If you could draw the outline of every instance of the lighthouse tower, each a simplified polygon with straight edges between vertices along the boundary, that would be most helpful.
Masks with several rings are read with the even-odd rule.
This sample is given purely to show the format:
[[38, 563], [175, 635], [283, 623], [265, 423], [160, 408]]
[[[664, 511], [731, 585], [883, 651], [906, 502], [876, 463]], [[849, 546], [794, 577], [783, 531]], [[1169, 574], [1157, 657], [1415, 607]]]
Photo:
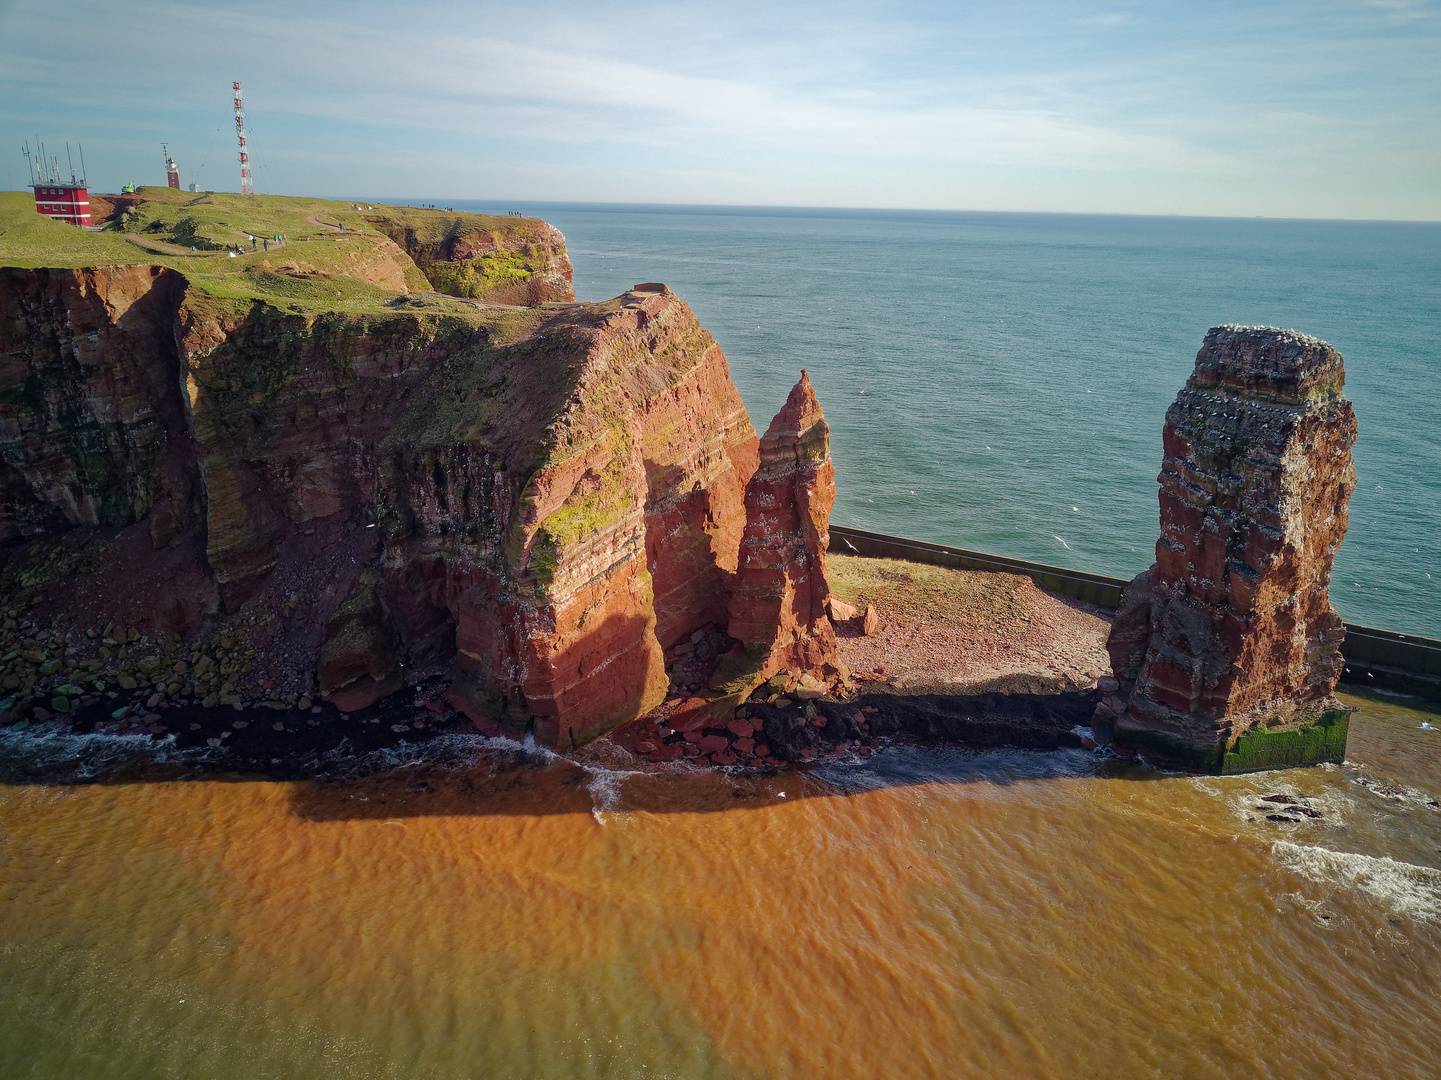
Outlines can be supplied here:
[[165, 160], [168, 187], [172, 189], [180, 189], [180, 179], [176, 163], [168, 151], [168, 145], [162, 142], [162, 150]]

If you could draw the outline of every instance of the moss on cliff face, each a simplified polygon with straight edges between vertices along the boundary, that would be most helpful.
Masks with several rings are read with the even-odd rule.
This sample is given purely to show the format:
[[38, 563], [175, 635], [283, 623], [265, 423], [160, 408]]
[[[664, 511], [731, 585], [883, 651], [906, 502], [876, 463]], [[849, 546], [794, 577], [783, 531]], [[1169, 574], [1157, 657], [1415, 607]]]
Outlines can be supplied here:
[[746, 419], [733, 388], [724, 392], [724, 360], [684, 304], [654, 290], [605, 304], [514, 308], [425, 295], [362, 303], [363, 281], [349, 300], [324, 308], [291, 301], [269, 274], [214, 262], [214, 275], [177, 273], [160, 262], [191, 263], [189, 258], [98, 269], [0, 270], [0, 418], [13, 433], [1, 472], [7, 536], [74, 535], [76, 525], [111, 525], [117, 537], [84, 584], [68, 591], [9, 550], [15, 589], [50, 590], [39, 604], [95, 627], [114, 619], [205, 637], [236, 618], [270, 636], [251, 668], [164, 681], [165, 695], [230, 703], [274, 689], [272, 670], [286, 669], [292, 704], [314, 689], [313, 677], [342, 709], [375, 700], [422, 664], [441, 659], [535, 718], [537, 737], [558, 745], [589, 737], [659, 700], [665, 688], [644, 514], [652, 494], [667, 507], [660, 579], [708, 622], [718, 616], [682, 587], [715, 570], [707, 523], [719, 506], [706, 485], [740, 486], [726, 464], [729, 432]]
[[1262, 728], [1241, 736], [1222, 758], [1220, 771], [1224, 776], [1268, 769], [1344, 761], [1349, 727], [1349, 711], [1342, 707], [1325, 713], [1312, 722], [1291, 730], [1275, 731]]
[[534, 265], [540, 261], [529, 257], [524, 252], [499, 251], [460, 262], [435, 263], [426, 269], [427, 277], [438, 291], [452, 295], [473, 298], [488, 298], [500, 290], [509, 290], [526, 282], [543, 267]]
[[451, 295], [521, 305], [573, 300], [572, 270], [562, 236], [540, 219], [378, 206], [364, 220], [405, 249], [437, 291]]
[[[600, 472], [588, 472], [564, 505], [545, 519], [542, 527], [557, 545], [563, 548], [580, 543], [616, 523], [631, 508], [632, 498], [625, 482], [625, 457], [613, 458]], [[629, 449], [626, 445], [620, 452], [628, 456]]]

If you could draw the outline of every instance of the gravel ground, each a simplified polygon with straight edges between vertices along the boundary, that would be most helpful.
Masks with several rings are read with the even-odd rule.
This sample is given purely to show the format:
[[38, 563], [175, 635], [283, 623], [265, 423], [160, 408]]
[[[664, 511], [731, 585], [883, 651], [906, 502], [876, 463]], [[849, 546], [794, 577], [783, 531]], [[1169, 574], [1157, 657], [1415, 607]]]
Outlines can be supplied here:
[[950, 694], [995, 691], [1041, 693], [1094, 687], [1097, 677], [1110, 672], [1105, 642], [1111, 620], [1096, 609], [1043, 592], [1026, 576], [959, 570], [895, 560], [829, 554], [826, 562], [833, 595], [864, 612], [867, 603], [875, 606], [883, 625], [878, 635], [862, 636], [860, 617], [837, 626], [839, 656], [861, 680], [873, 675], [909, 687], [945, 688]]

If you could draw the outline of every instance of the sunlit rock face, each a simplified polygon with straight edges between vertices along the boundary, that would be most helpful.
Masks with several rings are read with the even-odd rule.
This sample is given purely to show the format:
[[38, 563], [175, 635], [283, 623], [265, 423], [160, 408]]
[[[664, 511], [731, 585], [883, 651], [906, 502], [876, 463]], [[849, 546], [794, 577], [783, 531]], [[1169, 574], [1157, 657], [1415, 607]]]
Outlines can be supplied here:
[[1322, 341], [1293, 331], [1221, 325], [1208, 332], [1191, 377], [1166, 415], [1156, 563], [1127, 587], [1108, 642], [1116, 683], [1097, 709], [1097, 728], [1111, 731], [1114, 745], [1176, 764], [1209, 770], [1235, 771], [1331, 758], [1344, 751], [1345, 713], [1331, 693], [1342, 671], [1343, 623], [1327, 598], [1332, 566], [1347, 528], [1349, 499], [1356, 482], [1351, 452], [1358, 433], [1352, 406], [1343, 395], [1344, 371], [1341, 354]]
[[686, 306], [662, 285], [645, 285], [571, 325], [584, 347], [572, 391], [547, 431], [548, 455], [521, 492], [507, 542], [506, 572], [463, 576], [454, 589], [459, 596], [458, 661], [462, 675], [451, 698], [479, 721], [524, 721], [547, 746], [576, 746], [660, 703], [667, 687], [662, 651], [702, 625], [724, 622], [745, 518], [743, 491], [756, 462], [756, 437], [720, 349]]
[[85, 270], [4, 270], [0, 283], [0, 539], [17, 546], [85, 534], [84, 577], [27, 584], [26, 601], [66, 634], [116, 624], [220, 658], [205, 680], [187, 670], [168, 683], [108, 657], [99, 676], [133, 678], [167, 696], [225, 704], [322, 696], [344, 710], [362, 709], [418, 680], [448, 680], [451, 700], [487, 730], [532, 731], [544, 745], [572, 747], [651, 708], [666, 692], [662, 650], [706, 624], [725, 626], [746, 518], [744, 488], [757, 466], [757, 439], [719, 346], [665, 285], [642, 285], [607, 303], [502, 309], [449, 305], [313, 315], [209, 297], [176, 272], [143, 266]]
[[728, 632], [760, 663], [754, 677], [757, 682], [782, 672], [827, 687], [846, 674], [836, 655], [834, 630], [825, 610], [830, 594], [825, 561], [829, 543], [829, 517], [836, 495], [828, 425], [805, 371], [760, 442], [760, 464], [745, 493], [746, 523]]

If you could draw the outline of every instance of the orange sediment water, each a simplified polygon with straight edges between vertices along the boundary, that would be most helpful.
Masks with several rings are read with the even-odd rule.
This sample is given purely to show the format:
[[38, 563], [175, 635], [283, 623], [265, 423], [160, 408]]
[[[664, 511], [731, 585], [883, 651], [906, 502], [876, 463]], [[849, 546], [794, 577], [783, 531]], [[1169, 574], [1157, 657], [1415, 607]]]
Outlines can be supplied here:
[[[1353, 723], [1350, 766], [1226, 778], [1172, 776], [1086, 754], [968, 753], [895, 747], [866, 762], [758, 778], [683, 771], [628, 773], [480, 751], [466, 768], [403, 770], [349, 783], [173, 782], [0, 788], [0, 1077], [1035, 1077], [1432, 1076], [1441, 1053], [1441, 843], [1441, 735], [1441, 718], [1368, 697]], [[1284, 795], [1322, 816], [1306, 817], [1265, 796]]]

